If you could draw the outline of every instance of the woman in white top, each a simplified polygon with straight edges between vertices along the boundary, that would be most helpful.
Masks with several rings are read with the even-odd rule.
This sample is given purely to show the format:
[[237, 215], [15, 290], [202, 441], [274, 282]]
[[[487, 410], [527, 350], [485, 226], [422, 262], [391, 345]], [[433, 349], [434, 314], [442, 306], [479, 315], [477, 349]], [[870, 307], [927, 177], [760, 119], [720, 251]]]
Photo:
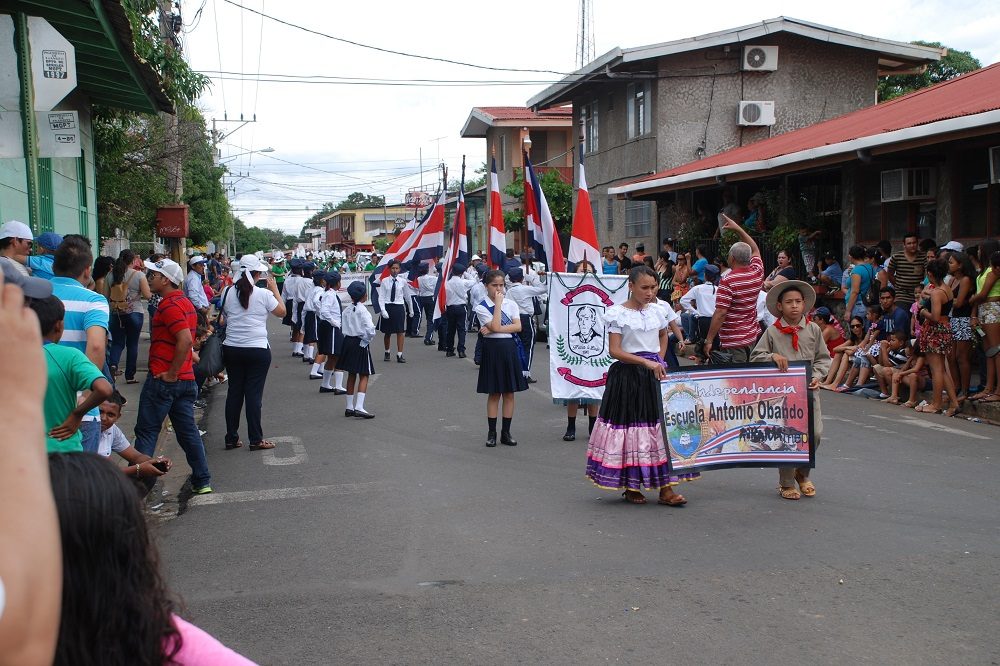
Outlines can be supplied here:
[[136, 378], [139, 340], [144, 318], [140, 298], [149, 300], [152, 295], [144, 272], [131, 269], [135, 256], [131, 250], [123, 249], [115, 263], [109, 281], [109, 331], [111, 335], [110, 356], [109, 363], [113, 375], [117, 375], [121, 352], [126, 351], [125, 379], [127, 384], [133, 384], [139, 382]]
[[478, 378], [477, 392], [488, 394], [487, 404], [488, 430], [486, 446], [495, 448], [497, 441], [496, 426], [501, 397], [503, 401], [502, 414], [501, 443], [514, 447], [517, 443], [510, 433], [515, 403], [514, 393], [528, 389], [527, 380], [523, 373], [522, 349], [517, 335], [522, 330], [518, 304], [505, 296], [505, 275], [501, 270], [491, 270], [483, 278], [488, 297], [474, 304], [474, 311], [481, 327], [480, 332], [483, 337], [483, 346]]
[[[223, 345], [223, 359], [229, 379], [229, 386], [225, 408], [226, 426], [225, 446], [227, 450], [243, 447], [238, 434], [240, 415], [245, 403], [250, 450], [274, 449], [274, 443], [264, 439], [261, 424], [261, 411], [263, 391], [271, 361], [271, 354], [267, 331], [267, 318], [269, 314], [280, 318], [285, 315], [285, 306], [281, 299], [274, 277], [269, 272], [267, 265], [253, 255], [244, 255], [241, 260], [241, 273], [233, 286], [226, 289], [222, 295], [222, 318], [225, 325], [226, 335]], [[255, 282], [266, 276], [267, 289], [255, 286]]]
[[612, 306], [603, 315], [608, 328], [610, 355], [617, 360], [609, 369], [598, 420], [591, 435], [588, 448], [587, 475], [601, 488], [623, 491], [625, 500], [635, 504], [646, 504], [640, 489], [659, 490], [659, 503], [671, 506], [682, 506], [687, 499], [673, 491], [672, 486], [698, 477], [698, 473], [675, 476], [670, 474], [669, 453], [662, 436], [660, 380], [667, 374], [663, 359], [668, 343], [668, 327], [679, 337], [678, 348], [682, 353], [684, 345], [677, 323], [678, 316], [655, 303], [659, 277], [652, 269], [642, 265], [632, 269], [629, 275], [630, 297], [624, 304]]

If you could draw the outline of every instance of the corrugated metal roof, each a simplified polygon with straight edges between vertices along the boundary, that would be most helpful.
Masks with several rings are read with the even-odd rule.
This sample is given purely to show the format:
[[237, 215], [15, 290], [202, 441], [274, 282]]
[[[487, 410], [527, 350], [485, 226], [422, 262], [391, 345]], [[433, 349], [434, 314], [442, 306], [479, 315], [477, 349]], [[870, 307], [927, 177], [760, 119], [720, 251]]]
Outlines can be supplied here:
[[836, 118], [711, 156], [632, 181], [620, 187], [634, 194], [642, 190], [628, 186], [722, 167], [734, 167], [744, 163], [754, 163], [794, 153], [946, 120], [964, 117], [1000, 109], [1000, 62], [987, 67], [883, 103], [843, 115]]

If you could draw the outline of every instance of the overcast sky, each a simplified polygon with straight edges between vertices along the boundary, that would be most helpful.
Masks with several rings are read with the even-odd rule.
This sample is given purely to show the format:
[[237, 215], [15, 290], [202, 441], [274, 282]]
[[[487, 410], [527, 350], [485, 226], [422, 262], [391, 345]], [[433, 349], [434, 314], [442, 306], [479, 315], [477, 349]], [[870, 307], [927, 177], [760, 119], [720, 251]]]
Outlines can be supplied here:
[[[489, 70], [383, 53], [306, 32], [241, 8], [237, 4], [326, 35], [387, 49], [505, 69], [530, 69], [569, 72], [575, 69], [578, 0], [507, 0], [493, 3], [445, 0], [422, 3], [423, 12], [415, 12], [416, 3], [399, 0], [348, 2], [337, 0], [187, 0], [181, 4], [185, 22], [184, 47], [191, 66], [212, 76], [213, 84], [200, 101], [204, 112], [227, 135], [220, 148], [234, 178], [233, 207], [249, 226], [276, 227], [295, 232], [326, 201], [337, 202], [353, 191], [385, 195], [389, 203], [400, 201], [407, 190], [421, 184], [420, 154], [422, 150], [425, 187], [433, 188], [435, 163], [445, 161], [456, 178], [464, 153], [470, 173], [487, 159], [483, 139], [460, 139], [459, 132], [473, 106], [519, 105], [559, 77], [554, 74]], [[692, 3], [615, 0], [593, 0], [595, 55], [619, 46], [630, 47], [695, 36], [783, 15], [887, 39], [937, 41], [970, 52], [985, 65], [1000, 61], [1000, 2], [969, 0], [950, 1], [852, 0], [824, 3], [780, 1]], [[347, 78], [478, 82], [474, 85], [435, 86], [344, 84]], [[258, 119], [242, 127], [234, 119]], [[243, 154], [268, 148], [274, 152]]]

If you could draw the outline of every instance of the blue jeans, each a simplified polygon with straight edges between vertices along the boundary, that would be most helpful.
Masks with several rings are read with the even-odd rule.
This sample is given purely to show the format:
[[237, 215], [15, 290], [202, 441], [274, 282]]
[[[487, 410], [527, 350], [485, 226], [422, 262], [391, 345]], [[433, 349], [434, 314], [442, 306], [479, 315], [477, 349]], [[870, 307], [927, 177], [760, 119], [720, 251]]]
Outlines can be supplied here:
[[99, 449], [101, 430], [100, 421], [93, 420], [91, 421], [82, 421], [79, 429], [82, 436], [82, 445], [85, 452], [97, 453]]
[[178, 443], [186, 454], [187, 461], [192, 471], [192, 484], [195, 489], [209, 485], [211, 478], [208, 468], [204, 445], [194, 418], [193, 404], [198, 394], [193, 380], [180, 380], [171, 384], [156, 378], [150, 373], [143, 386], [140, 398], [135, 429], [135, 449], [146, 455], [153, 456], [156, 444], [164, 419], [169, 416]]
[[121, 315], [111, 313], [109, 320], [109, 327], [112, 338], [110, 348], [110, 365], [118, 367], [123, 348], [126, 352], [126, 363], [124, 375], [127, 381], [134, 379], [136, 374], [139, 340], [143, 324], [144, 316], [142, 312], [135, 312]]

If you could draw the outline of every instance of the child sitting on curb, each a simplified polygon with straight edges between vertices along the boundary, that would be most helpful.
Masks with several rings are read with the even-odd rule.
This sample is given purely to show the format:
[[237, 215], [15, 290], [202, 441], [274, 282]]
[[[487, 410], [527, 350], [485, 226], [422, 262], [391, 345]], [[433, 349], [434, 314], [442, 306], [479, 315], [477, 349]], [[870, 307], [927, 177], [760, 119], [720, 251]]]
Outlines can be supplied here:
[[148, 492], [152, 487], [156, 477], [162, 476], [170, 469], [172, 462], [165, 456], [150, 457], [137, 451], [131, 444], [125, 435], [115, 423], [120, 419], [125, 400], [118, 391], [114, 391], [111, 396], [100, 405], [101, 433], [98, 454], [108, 458], [113, 451], [129, 463], [123, 470], [125, 474], [143, 482]]

